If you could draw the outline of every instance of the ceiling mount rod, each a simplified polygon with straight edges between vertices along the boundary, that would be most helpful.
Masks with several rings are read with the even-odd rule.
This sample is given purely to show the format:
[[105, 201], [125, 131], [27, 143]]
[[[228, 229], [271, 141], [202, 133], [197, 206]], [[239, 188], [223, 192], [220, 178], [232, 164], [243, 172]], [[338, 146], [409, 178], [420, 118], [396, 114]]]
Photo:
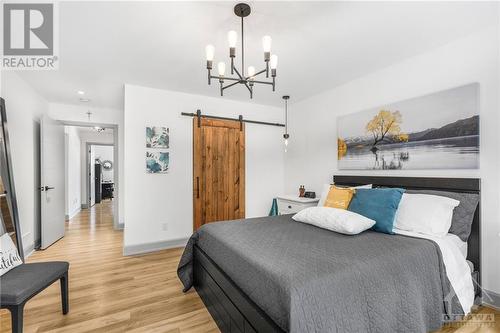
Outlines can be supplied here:
[[244, 119], [241, 115], [237, 118], [222, 117], [218, 116], [206, 115], [201, 114], [201, 110], [197, 110], [197, 112], [196, 113], [192, 113], [182, 112], [181, 115], [183, 116], [194, 117], [211, 119], [226, 120], [227, 120], [250, 123], [254, 124], [265, 125], [281, 127], [285, 127], [285, 125], [280, 123], [273, 123], [269, 122], [259, 121]]
[[244, 77], [245, 70], [244, 61], [244, 18], [242, 15], [241, 20], [241, 43], [242, 55], [241, 53], [242, 65], [241, 72]]

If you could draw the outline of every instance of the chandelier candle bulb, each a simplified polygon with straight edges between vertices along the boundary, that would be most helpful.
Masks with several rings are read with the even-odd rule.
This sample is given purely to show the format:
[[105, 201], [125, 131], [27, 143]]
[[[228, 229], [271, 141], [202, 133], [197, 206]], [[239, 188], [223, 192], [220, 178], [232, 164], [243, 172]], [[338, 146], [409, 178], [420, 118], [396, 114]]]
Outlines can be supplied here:
[[249, 66], [247, 72], [249, 79], [254, 79], [255, 71], [255, 67], [251, 66]]
[[224, 78], [225, 70], [225, 63], [223, 62], [219, 62], [218, 65], [218, 72], [219, 76], [223, 79]]
[[236, 47], [237, 39], [237, 35], [236, 31], [232, 30], [228, 32], [228, 39], [229, 47], [234, 49]]
[[[215, 49], [213, 45], [207, 45], [205, 49], [206, 55], [207, 64], [207, 68], [209, 71], [213, 68], [212, 67], [214, 56]], [[209, 79], [209, 83], [210, 85], [210, 81]]]
[[277, 55], [272, 54], [270, 62], [271, 70], [271, 75], [273, 78], [273, 92], [274, 90], [274, 84], [276, 75], [276, 71], [278, 59]]
[[273, 54], [270, 59], [270, 63], [271, 69], [274, 69], [274, 71], [277, 67], [278, 60], [278, 56], [274, 54]]
[[231, 59], [231, 74], [234, 74], [234, 60], [236, 53], [237, 34], [236, 31], [232, 30], [228, 32], [228, 42], [230, 50], [230, 54], [229, 55]]
[[209, 44], [210, 45], [207, 45], [205, 49], [206, 55], [206, 60], [209, 61], [213, 61], [214, 58], [215, 48], [213, 45]]
[[248, 79], [249, 81], [249, 85], [252, 87], [254, 85], [255, 67], [251, 66], [249, 66], [247, 70]]
[[267, 35], [262, 38], [262, 40], [264, 53], [269, 53], [271, 52], [271, 48], [272, 40], [270, 36]]

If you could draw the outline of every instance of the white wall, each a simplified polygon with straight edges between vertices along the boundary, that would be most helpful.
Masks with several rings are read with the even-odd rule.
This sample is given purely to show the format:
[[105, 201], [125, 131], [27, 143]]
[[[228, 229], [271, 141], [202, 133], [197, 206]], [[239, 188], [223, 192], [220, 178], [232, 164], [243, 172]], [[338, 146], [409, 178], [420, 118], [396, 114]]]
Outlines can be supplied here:
[[[113, 146], [103, 146], [95, 145], [91, 147], [93, 148], [95, 152], [95, 158], [101, 160], [101, 162], [108, 160], [112, 162], [114, 167], [114, 157]], [[103, 177], [102, 181], [111, 182], [114, 180], [113, 175], [113, 169], [111, 170], [107, 170], [103, 169]]]
[[81, 192], [81, 176], [82, 172], [81, 163], [81, 143], [77, 127], [65, 126], [65, 157], [66, 165], [65, 170], [66, 174], [65, 181], [66, 191], [65, 200], [66, 198], [65, 211], [66, 219], [70, 219], [80, 211], [82, 201]]
[[35, 246], [35, 241], [39, 242], [40, 234], [39, 224], [40, 212], [40, 194], [38, 188], [40, 180], [39, 169], [39, 146], [40, 116], [48, 111], [48, 103], [14, 72], [2, 71], [2, 87], [1, 96], [5, 99], [14, 177], [15, 186], [19, 211], [20, 226], [25, 254], [29, 253]]
[[[125, 174], [125, 253], [137, 252], [129, 249], [135, 247], [151, 248], [151, 244], [158, 244], [159, 249], [170, 241], [185, 239], [191, 235], [193, 227], [192, 196], [192, 118], [181, 116], [181, 112], [194, 112], [198, 109], [207, 114], [233, 117], [240, 114], [250, 119], [277, 122], [283, 121], [283, 109], [250, 103], [234, 102], [226, 99], [179, 93], [130, 85], [125, 85], [125, 154], [124, 158]], [[246, 217], [268, 215], [273, 197], [283, 192], [283, 163], [282, 128], [269, 126], [246, 124]], [[151, 125], [170, 127], [170, 169], [168, 174], [147, 174], [145, 167], [145, 127]], [[167, 230], [163, 230], [163, 223], [167, 223]]]
[[[117, 161], [115, 169], [118, 173], [117, 182], [115, 182], [115, 193], [118, 193], [118, 200], [114, 201], [114, 211], [119, 213], [114, 215], [118, 220], [121, 227], [124, 223], [123, 213], [124, 203], [124, 186], [122, 186], [124, 174], [122, 169], [124, 151], [123, 110], [103, 108], [95, 108], [86, 106], [55, 103], [49, 103], [49, 114], [52, 118], [66, 122], [85, 123], [89, 123], [87, 112], [92, 111], [91, 120], [92, 123], [117, 125], [118, 131], [116, 138], [116, 144], [118, 149], [114, 152], [114, 160]], [[85, 202], [86, 193], [82, 193], [82, 202]], [[85, 189], [84, 185], [81, 189]]]
[[[499, 44], [498, 27], [495, 26], [439, 48], [370, 74], [308, 99], [292, 105], [290, 117], [290, 146], [286, 156], [285, 185], [288, 192], [295, 192], [300, 184], [319, 192], [322, 184], [330, 182], [333, 174], [372, 175], [432, 176], [453, 177], [482, 177], [482, 250], [483, 284], [486, 289], [500, 293], [500, 268], [498, 257], [500, 250], [500, 200], [498, 188], [500, 184], [500, 174], [499, 106], [498, 98], [499, 92]], [[336, 132], [336, 116], [354, 112], [463, 85], [472, 82], [480, 82], [480, 97], [481, 145], [480, 170], [449, 170], [351, 171], [337, 171]]]

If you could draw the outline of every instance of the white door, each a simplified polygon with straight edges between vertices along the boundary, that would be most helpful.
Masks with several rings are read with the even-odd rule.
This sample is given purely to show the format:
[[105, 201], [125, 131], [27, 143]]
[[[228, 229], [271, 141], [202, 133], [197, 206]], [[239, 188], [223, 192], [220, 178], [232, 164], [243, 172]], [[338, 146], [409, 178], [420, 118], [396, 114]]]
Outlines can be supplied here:
[[65, 230], [65, 156], [64, 129], [63, 125], [47, 116], [43, 116], [41, 120], [40, 134], [41, 186], [41, 248], [45, 249], [64, 236]]

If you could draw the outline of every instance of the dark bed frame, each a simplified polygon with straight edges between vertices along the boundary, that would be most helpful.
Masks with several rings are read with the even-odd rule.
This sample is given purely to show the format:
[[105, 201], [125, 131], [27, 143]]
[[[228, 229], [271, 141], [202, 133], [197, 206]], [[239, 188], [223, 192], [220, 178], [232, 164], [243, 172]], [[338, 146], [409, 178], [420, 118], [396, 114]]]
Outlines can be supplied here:
[[[195, 245], [194, 268], [194, 282], [196, 290], [220, 329], [223, 333], [230, 332], [283, 332], [264, 311], [259, 308], [219, 267], [204, 251]], [[480, 179], [468, 178], [439, 178], [354, 176], [341, 175], [333, 177], [333, 182], [338, 185], [353, 186], [371, 184], [375, 187], [398, 187], [408, 189], [423, 189], [456, 192], [475, 193], [480, 194]], [[479, 204], [475, 213], [470, 236], [468, 242], [468, 254], [467, 259], [474, 264], [473, 277], [480, 286], [481, 251], [480, 226], [480, 209]], [[476, 295], [480, 297], [480, 288], [476, 288]]]

